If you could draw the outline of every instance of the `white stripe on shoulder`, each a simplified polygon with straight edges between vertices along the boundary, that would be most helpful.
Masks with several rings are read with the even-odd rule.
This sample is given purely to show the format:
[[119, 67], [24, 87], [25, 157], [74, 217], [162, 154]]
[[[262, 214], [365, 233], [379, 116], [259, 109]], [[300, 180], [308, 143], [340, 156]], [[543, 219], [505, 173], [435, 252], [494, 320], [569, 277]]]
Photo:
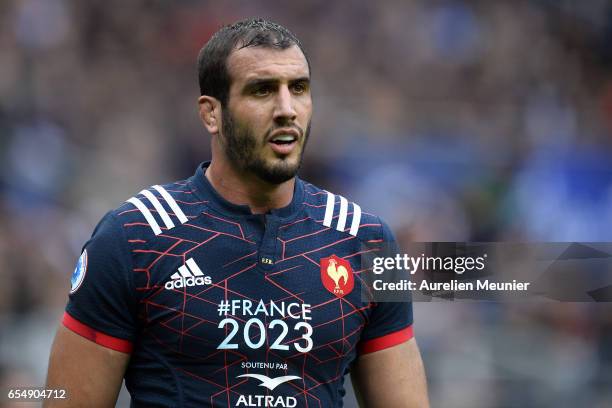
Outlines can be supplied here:
[[361, 210], [360, 206], [355, 203], [353, 203], [353, 214], [351, 226], [349, 233], [354, 236], [358, 236], [357, 235], [359, 229], [361, 217]]
[[182, 225], [189, 220], [187, 218], [176, 202], [168, 192], [162, 187], [158, 185], [154, 185], [153, 188], [159, 192], [166, 201], [174, 213], [178, 218], [181, 223]]
[[327, 227], [330, 227], [332, 222], [335, 203], [335, 197], [333, 193], [327, 192], [327, 198], [325, 214], [324, 218], [323, 225]]
[[340, 197], [340, 210], [337, 227], [335, 228], [339, 231], [343, 232], [345, 228], [348, 210], [348, 204], [347, 199], [342, 196], [338, 196]]
[[156, 210], [161, 217], [166, 227], [169, 229], [173, 228], [175, 226], [173, 222], [170, 218], [168, 214], [159, 201], [150, 191], [146, 190], [141, 190], [140, 194], [144, 195], [153, 205]]
[[149, 210], [138, 198], [133, 197], [126, 201], [133, 204], [143, 215], [155, 234], [158, 235], [162, 232], [157, 222]]

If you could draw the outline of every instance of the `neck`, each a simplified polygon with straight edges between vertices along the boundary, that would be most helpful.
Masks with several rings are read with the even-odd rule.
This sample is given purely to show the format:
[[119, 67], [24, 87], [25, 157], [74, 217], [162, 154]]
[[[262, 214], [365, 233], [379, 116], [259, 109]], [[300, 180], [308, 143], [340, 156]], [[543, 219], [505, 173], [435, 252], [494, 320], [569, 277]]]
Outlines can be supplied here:
[[228, 164], [213, 160], [205, 172], [205, 176], [217, 192], [226, 200], [234, 204], [249, 206], [253, 214], [264, 214], [273, 209], [277, 209], [289, 205], [292, 201], [295, 183], [295, 177], [281, 184], [272, 184], [264, 181], [252, 174], [239, 172]]

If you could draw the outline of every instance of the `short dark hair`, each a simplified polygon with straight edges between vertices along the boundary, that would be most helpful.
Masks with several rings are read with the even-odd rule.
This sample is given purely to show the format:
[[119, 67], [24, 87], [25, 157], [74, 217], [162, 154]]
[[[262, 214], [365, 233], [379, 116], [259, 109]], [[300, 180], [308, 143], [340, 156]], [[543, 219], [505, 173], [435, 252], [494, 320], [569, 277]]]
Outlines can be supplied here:
[[231, 81], [226, 61], [233, 50], [258, 46], [284, 49], [297, 45], [304, 55], [310, 72], [310, 62], [301, 44], [295, 35], [279, 24], [260, 18], [249, 18], [223, 27], [215, 33], [199, 52], [197, 63], [200, 94], [211, 96], [219, 100], [223, 107], [227, 105]]

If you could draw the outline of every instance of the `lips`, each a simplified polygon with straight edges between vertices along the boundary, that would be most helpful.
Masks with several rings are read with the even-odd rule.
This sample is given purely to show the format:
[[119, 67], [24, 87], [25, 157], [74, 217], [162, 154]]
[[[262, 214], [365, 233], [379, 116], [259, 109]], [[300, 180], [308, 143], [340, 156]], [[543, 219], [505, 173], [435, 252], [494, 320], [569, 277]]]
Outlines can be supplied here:
[[281, 155], [285, 155], [290, 154], [297, 145], [300, 136], [300, 132], [294, 128], [281, 128], [283, 129], [278, 129], [271, 133], [268, 142], [274, 152]]
[[282, 128], [274, 130], [270, 135], [268, 141], [272, 142], [281, 139], [286, 139], [291, 136], [296, 141], [299, 137], [301, 132], [297, 129], [293, 127], [288, 128]]

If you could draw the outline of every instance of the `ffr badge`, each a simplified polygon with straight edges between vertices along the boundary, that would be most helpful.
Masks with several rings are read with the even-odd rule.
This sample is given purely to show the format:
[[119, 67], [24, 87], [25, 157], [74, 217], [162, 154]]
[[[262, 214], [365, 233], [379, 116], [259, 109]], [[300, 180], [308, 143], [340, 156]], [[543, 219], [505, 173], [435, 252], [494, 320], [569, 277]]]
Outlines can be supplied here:
[[353, 271], [351, 267], [350, 262], [333, 254], [332, 256], [326, 258], [322, 258], [320, 263], [321, 271], [321, 279], [323, 284], [328, 291], [340, 298], [350, 293], [354, 287], [354, 282]]

